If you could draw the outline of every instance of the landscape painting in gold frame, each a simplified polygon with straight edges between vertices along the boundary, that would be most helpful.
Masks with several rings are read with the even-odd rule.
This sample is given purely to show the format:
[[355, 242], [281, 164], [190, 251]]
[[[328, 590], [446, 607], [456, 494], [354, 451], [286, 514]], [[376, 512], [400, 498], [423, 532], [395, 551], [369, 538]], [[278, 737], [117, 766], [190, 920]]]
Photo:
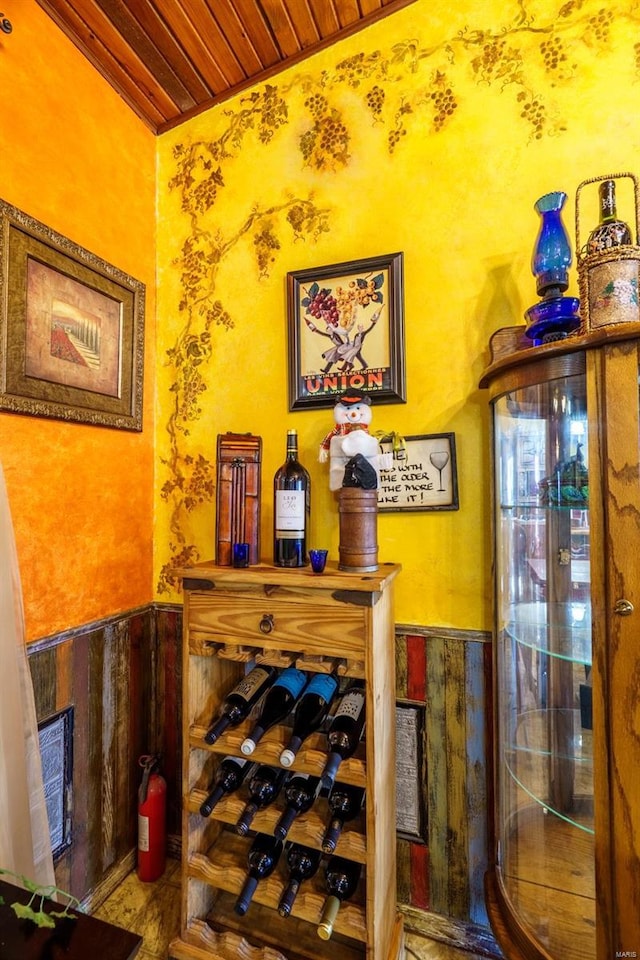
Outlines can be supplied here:
[[0, 199], [0, 410], [136, 431], [142, 430], [142, 410], [145, 285], [9, 204]]

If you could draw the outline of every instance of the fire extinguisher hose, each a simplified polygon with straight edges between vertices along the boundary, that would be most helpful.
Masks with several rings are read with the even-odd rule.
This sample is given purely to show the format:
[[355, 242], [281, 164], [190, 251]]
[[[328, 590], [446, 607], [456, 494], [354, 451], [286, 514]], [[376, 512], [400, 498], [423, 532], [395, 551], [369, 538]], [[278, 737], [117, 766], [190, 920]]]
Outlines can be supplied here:
[[139, 764], [143, 769], [143, 773], [142, 780], [139, 787], [138, 794], [138, 799], [139, 805], [144, 804], [147, 799], [148, 789], [150, 777], [153, 772], [159, 769], [160, 758], [156, 755], [142, 755], [139, 759]]

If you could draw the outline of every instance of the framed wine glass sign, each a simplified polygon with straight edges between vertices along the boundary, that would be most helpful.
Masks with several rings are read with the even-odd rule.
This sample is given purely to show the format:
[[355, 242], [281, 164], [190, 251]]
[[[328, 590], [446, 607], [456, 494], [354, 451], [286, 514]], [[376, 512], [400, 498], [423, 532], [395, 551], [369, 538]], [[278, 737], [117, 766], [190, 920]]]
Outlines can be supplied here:
[[[404, 445], [396, 451], [391, 469], [380, 472], [380, 482], [378, 492], [378, 512], [448, 510], [459, 510], [455, 440], [455, 433], [438, 434], [411, 436], [404, 438]], [[383, 452], [392, 452], [392, 438], [380, 440]]]
[[337, 397], [350, 387], [370, 394], [375, 403], [406, 403], [403, 302], [403, 254], [387, 255], [291, 272], [287, 275], [288, 291], [289, 367], [289, 407], [291, 411], [334, 406]]

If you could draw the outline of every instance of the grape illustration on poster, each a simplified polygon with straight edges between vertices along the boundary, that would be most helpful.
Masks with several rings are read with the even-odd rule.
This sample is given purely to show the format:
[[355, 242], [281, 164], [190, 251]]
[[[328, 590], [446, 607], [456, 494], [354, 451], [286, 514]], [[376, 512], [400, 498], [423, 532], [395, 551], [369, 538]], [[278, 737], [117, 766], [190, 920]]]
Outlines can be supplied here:
[[[378, 512], [446, 510], [459, 510], [455, 440], [455, 433], [436, 434], [404, 437], [404, 448], [396, 452], [392, 470], [381, 474], [378, 492]], [[382, 438], [380, 445], [384, 451], [392, 450], [392, 438]]]

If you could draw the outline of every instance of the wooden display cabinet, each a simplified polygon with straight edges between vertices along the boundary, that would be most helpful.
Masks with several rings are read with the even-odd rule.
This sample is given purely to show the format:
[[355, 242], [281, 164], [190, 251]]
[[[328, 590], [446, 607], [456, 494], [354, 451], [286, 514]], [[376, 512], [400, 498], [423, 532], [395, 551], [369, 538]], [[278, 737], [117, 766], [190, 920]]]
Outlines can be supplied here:
[[[330, 563], [322, 575], [314, 575], [309, 568], [285, 569], [259, 564], [242, 570], [205, 563], [178, 571], [184, 588], [182, 899], [180, 936], [170, 944], [170, 956], [180, 960], [364, 960], [399, 960], [404, 954], [403, 922], [396, 909], [395, 768], [395, 669], [393, 583], [400, 567], [389, 563], [366, 575], [339, 572]], [[207, 820], [198, 814], [219, 760], [226, 755], [241, 756], [240, 746], [249, 729], [250, 720], [226, 731], [212, 747], [202, 739], [226, 695], [251, 666], [260, 662], [282, 667], [293, 665], [310, 672], [337, 672], [338, 676], [364, 678], [366, 687], [366, 728], [356, 755], [341, 764], [337, 780], [366, 787], [366, 803], [360, 818], [345, 825], [335, 853], [364, 865], [355, 897], [341, 906], [331, 940], [320, 940], [316, 930], [325, 898], [323, 863], [315, 877], [302, 885], [289, 918], [280, 918], [276, 908], [288, 877], [283, 857], [270, 878], [259, 883], [247, 915], [239, 918], [232, 909], [246, 875], [246, 855], [252, 839], [239, 837], [232, 829], [244, 805], [244, 791], [224, 797]], [[329, 817], [326, 800], [318, 799], [309, 813], [296, 819], [287, 838], [319, 848]], [[305, 741], [291, 769], [320, 775], [326, 759], [326, 735], [318, 732]], [[279, 725], [266, 732], [251, 759], [278, 767], [288, 727]], [[279, 801], [256, 814], [251, 831], [272, 833], [283, 806]]]
[[481, 383], [489, 388], [493, 422], [495, 547], [495, 851], [487, 879], [487, 907], [495, 935], [510, 960], [596, 960], [640, 956], [640, 717], [638, 706], [640, 587], [638, 548], [640, 541], [640, 324], [629, 322], [535, 347], [522, 343], [522, 327], [499, 330], [492, 340], [492, 362]]

